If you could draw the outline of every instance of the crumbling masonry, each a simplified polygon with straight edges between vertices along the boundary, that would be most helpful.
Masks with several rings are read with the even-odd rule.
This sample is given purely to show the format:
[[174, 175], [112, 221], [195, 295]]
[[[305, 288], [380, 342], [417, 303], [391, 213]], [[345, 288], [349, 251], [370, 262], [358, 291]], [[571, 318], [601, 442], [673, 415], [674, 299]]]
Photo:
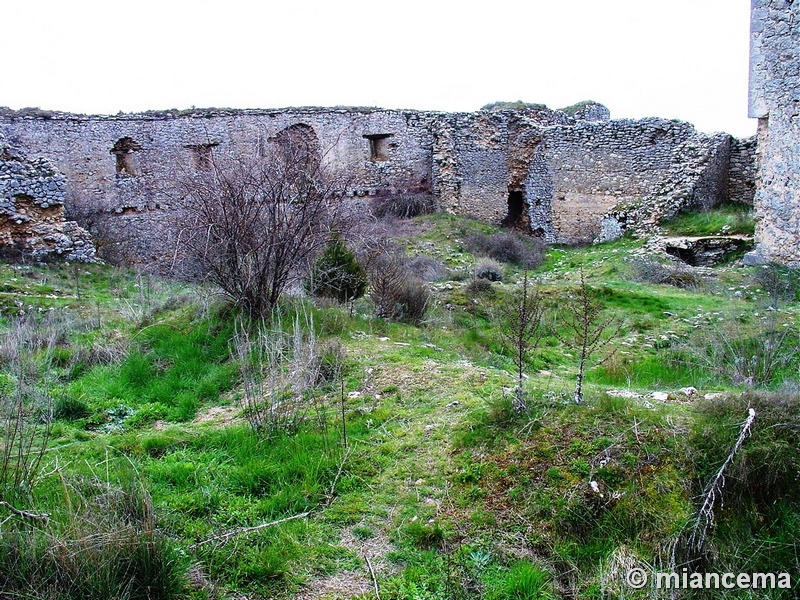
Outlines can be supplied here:
[[749, 116], [758, 118], [758, 161], [757, 190], [754, 201], [756, 224], [756, 249], [745, 258], [750, 263], [776, 262], [800, 268], [800, 133], [800, 13], [800, 0], [752, 0]]
[[206, 167], [214, 153], [231, 151], [259, 156], [267, 145], [291, 127], [316, 141], [326, 165], [348, 175], [346, 198], [379, 199], [399, 194], [428, 195], [438, 209], [516, 228], [551, 242], [575, 243], [618, 238], [628, 230], [648, 233], [659, 220], [691, 207], [709, 207], [724, 201], [752, 203], [754, 144], [723, 134], [705, 135], [683, 122], [658, 119], [610, 120], [607, 108], [589, 101], [557, 112], [535, 104], [522, 109], [451, 113], [350, 108], [265, 110], [200, 110], [106, 116], [88, 116], [62, 113], [9, 111], [0, 114], [0, 134], [30, 154], [50, 158], [67, 178], [66, 212], [96, 237], [100, 254], [111, 261], [137, 265], [163, 264], [176, 254], [169, 222], [174, 206], [176, 177]]
[[15, 253], [25, 253], [37, 258], [44, 258], [51, 255], [58, 255], [70, 260], [87, 262], [95, 259], [95, 248], [88, 233], [73, 221], [64, 220], [64, 209], [66, 180], [49, 161], [40, 157], [30, 161], [21, 151], [9, 146], [0, 135], [0, 250]]

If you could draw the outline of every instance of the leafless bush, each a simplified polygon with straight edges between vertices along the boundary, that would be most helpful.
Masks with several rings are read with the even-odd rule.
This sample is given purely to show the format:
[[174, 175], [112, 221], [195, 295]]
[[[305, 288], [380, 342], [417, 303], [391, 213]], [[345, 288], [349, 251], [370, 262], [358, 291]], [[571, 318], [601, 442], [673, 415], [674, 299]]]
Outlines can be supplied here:
[[49, 438], [52, 404], [50, 393], [50, 367], [57, 342], [63, 332], [59, 324], [47, 319], [39, 322], [28, 316], [12, 321], [0, 337], [4, 369], [0, 373], [0, 461], [0, 499], [9, 510], [21, 503], [32, 502], [31, 492], [37, 480], [39, 469]]
[[474, 266], [474, 275], [476, 279], [484, 279], [492, 282], [503, 281], [503, 266], [497, 261], [489, 259], [482, 259]]
[[603, 304], [596, 298], [593, 291], [586, 281], [584, 273], [581, 268], [579, 286], [567, 299], [564, 312], [557, 329], [553, 332], [563, 345], [578, 353], [578, 370], [574, 395], [574, 401], [579, 404], [584, 400], [582, 385], [587, 364], [593, 355], [607, 347], [616, 337], [621, 327], [621, 323], [611, 316], [603, 316]]
[[531, 353], [535, 351], [541, 340], [543, 334], [542, 321], [544, 313], [544, 304], [536, 286], [531, 284], [526, 270], [521, 288], [501, 306], [501, 334], [505, 343], [513, 353], [513, 360], [517, 368], [518, 382], [514, 404], [514, 408], [518, 411], [525, 411], [526, 405], [523, 393], [523, 381], [525, 368], [529, 360]]
[[773, 263], [757, 267], [753, 274], [753, 282], [766, 292], [773, 307], [777, 307], [781, 302], [797, 300], [800, 289], [800, 270], [792, 269]]
[[261, 157], [231, 153], [214, 155], [197, 172], [180, 178], [180, 213], [178, 238], [182, 247], [210, 280], [220, 286], [231, 299], [252, 317], [267, 315], [288, 285], [303, 280], [313, 258], [326, 244], [332, 229], [341, 229], [344, 225], [338, 218], [343, 183], [323, 168], [319, 147], [304, 132], [279, 134]]
[[406, 266], [411, 273], [424, 281], [429, 282], [441, 281], [447, 273], [447, 269], [444, 264], [440, 261], [431, 257], [422, 255], [418, 255], [406, 261]]
[[484, 295], [494, 295], [495, 290], [490, 281], [486, 279], [473, 278], [465, 287], [464, 289], [467, 295], [473, 297]]
[[463, 269], [450, 270], [448, 280], [457, 282], [464, 281], [474, 279], [474, 272], [470, 269], [465, 268]]
[[749, 325], [734, 315], [729, 315], [719, 322], [707, 325], [695, 330], [691, 337], [677, 348], [678, 359], [737, 384], [760, 386], [771, 384], [780, 373], [797, 363], [796, 349], [798, 342], [798, 332], [793, 328], [780, 323], [777, 315], [772, 314]]
[[128, 355], [130, 344], [130, 338], [121, 334], [116, 331], [110, 330], [92, 341], [90, 345], [81, 345], [76, 348], [72, 354], [71, 365], [74, 366], [80, 364], [89, 367], [100, 365], [118, 364]]
[[370, 296], [376, 306], [376, 317], [419, 324], [424, 318], [431, 301], [431, 296], [423, 281], [411, 273], [405, 263], [405, 259], [400, 255], [382, 255], [375, 260], [370, 275]]
[[529, 269], [536, 268], [543, 262], [546, 248], [545, 244], [539, 238], [531, 237], [523, 237], [519, 235], [510, 233], [499, 233], [491, 236], [483, 234], [475, 234], [468, 236], [465, 240], [465, 248], [474, 255], [485, 256], [503, 262], [517, 264]]
[[635, 281], [643, 283], [662, 284], [670, 285], [684, 289], [699, 289], [705, 282], [703, 275], [695, 269], [677, 264], [665, 263], [649, 258], [638, 258], [631, 263], [632, 277]]
[[315, 369], [318, 375], [316, 385], [323, 385], [335, 383], [341, 379], [347, 355], [347, 349], [337, 340], [331, 340], [321, 344], [318, 354], [317, 364]]
[[435, 209], [435, 205], [432, 195], [423, 193], [413, 194], [409, 193], [383, 198], [374, 199], [370, 207], [371, 212], [376, 218], [383, 219], [390, 217], [405, 218], [410, 218], [424, 214], [434, 213]]
[[323, 354], [314, 333], [312, 316], [298, 311], [288, 332], [283, 329], [280, 316], [276, 311], [271, 322], [262, 321], [253, 333], [249, 324], [240, 324], [232, 342], [233, 352], [241, 366], [244, 389], [243, 401], [246, 415], [253, 429], [260, 435], [270, 437], [279, 433], [295, 432], [305, 419], [313, 401], [313, 390], [323, 378], [333, 377], [340, 365], [337, 359], [342, 354], [330, 348]]

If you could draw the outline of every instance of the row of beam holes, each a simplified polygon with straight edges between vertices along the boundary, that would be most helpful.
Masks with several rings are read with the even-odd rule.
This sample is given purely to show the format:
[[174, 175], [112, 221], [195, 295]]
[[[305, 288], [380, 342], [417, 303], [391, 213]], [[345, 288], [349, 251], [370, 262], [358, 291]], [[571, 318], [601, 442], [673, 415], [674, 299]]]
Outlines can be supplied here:
[[[116, 158], [116, 172], [119, 177], [133, 177], [137, 175], [137, 170], [134, 158], [134, 154], [142, 149], [141, 145], [130, 136], [119, 138], [110, 151]], [[384, 162], [389, 160], [389, 140], [394, 134], [370, 134], [363, 137], [369, 141], [370, 160], [378, 162]], [[193, 163], [196, 169], [203, 170], [210, 168], [212, 161], [212, 155], [213, 147], [217, 144], [197, 144], [185, 146], [192, 152]], [[301, 126], [289, 127], [283, 131], [288, 132]]]
[[[120, 177], [135, 177], [138, 173], [135, 157], [135, 153], [140, 151], [142, 148], [141, 144], [129, 136], [125, 136], [116, 141], [109, 152], [115, 156], [116, 162], [116, 174]], [[185, 146], [192, 152], [192, 159], [194, 166], [197, 170], [205, 170], [210, 168], [212, 163], [212, 153], [213, 147], [218, 144], [199, 144]]]

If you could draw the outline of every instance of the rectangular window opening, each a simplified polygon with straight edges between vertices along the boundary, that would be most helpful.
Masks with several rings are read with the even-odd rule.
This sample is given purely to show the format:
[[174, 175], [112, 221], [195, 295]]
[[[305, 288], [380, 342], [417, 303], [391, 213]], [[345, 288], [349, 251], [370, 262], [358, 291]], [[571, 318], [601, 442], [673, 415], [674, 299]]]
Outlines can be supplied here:
[[208, 170], [211, 168], [213, 159], [213, 148], [219, 144], [212, 143], [207, 144], [196, 144], [187, 146], [191, 152], [193, 165], [197, 171]]
[[393, 134], [371, 134], [362, 136], [369, 141], [370, 160], [375, 161], [385, 161], [389, 160], [389, 138], [393, 136]]

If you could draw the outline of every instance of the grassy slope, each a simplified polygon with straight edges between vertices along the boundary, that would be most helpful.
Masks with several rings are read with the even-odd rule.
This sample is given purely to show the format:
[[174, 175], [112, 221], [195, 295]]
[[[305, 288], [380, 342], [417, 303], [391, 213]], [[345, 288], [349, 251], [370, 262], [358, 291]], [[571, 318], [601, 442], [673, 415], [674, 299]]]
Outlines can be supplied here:
[[[721, 269], [707, 290], [700, 292], [629, 282], [626, 263], [640, 245], [628, 240], [582, 250], [553, 249], [537, 273], [550, 306], [557, 313], [582, 268], [608, 309], [624, 322], [615, 356], [589, 371], [586, 406], [571, 404], [575, 359], [550, 335], [528, 373], [529, 412], [518, 416], [508, 408], [514, 369], [496, 328], [497, 301], [514, 292], [519, 272], [511, 267], [493, 296], [469, 297], [462, 282], [434, 283], [437, 302], [424, 328], [375, 320], [367, 301], [358, 302], [353, 319], [337, 307], [313, 310], [320, 337], [340, 339], [349, 352], [345, 405], [349, 451], [342, 450], [337, 392], [320, 391], [320, 412], [327, 416], [326, 427], [308, 427], [298, 435], [259, 442], [239, 417], [237, 371], [227, 356], [230, 316], [192, 287], [162, 284], [103, 267], [14, 269], [4, 265], [3, 300], [10, 309], [20, 299], [29, 310], [67, 307], [72, 323], [54, 388], [57, 402], [67, 399], [78, 407], [56, 422], [42, 480], [30, 502], [52, 513], [50, 531], [66, 537], [77, 535], [75, 522], [102, 508], [103, 495], [133, 479], [150, 493], [159, 525], [193, 566], [194, 597], [224, 597], [238, 590], [254, 598], [322, 594], [370, 597], [371, 582], [363, 556], [375, 567], [383, 598], [512, 598], [573, 592], [586, 599], [622, 589], [613, 567], [654, 561], [686, 523], [712, 463], [717, 465], [738, 431], [731, 421], [708, 449], [705, 412], [677, 391], [692, 384], [704, 392], [737, 389], [706, 369], [667, 360], [685, 340], [736, 315], [749, 328], [764, 315], [763, 297], [742, 269]], [[747, 540], [762, 540], [751, 561], [780, 547], [796, 548], [797, 539], [776, 534], [798, 516], [793, 506], [782, 501], [771, 523], [746, 511], [722, 514], [718, 544], [729, 563]], [[462, 250], [465, 235], [492, 230], [476, 222], [439, 215], [424, 218], [405, 242], [409, 251], [437, 257], [453, 269], [468, 269], [475, 259]], [[192, 549], [191, 544], [225, 532], [305, 512], [310, 517]], [[635, 394], [671, 391], [671, 401], [604, 396], [607, 388], [624, 388]], [[785, 322], [797, 325], [795, 304], [776, 311]], [[122, 360], [103, 361], [108, 345], [119, 348]], [[696, 464], [697, 447], [704, 447], [706, 463]], [[602, 495], [591, 492], [590, 481], [598, 482]]]

